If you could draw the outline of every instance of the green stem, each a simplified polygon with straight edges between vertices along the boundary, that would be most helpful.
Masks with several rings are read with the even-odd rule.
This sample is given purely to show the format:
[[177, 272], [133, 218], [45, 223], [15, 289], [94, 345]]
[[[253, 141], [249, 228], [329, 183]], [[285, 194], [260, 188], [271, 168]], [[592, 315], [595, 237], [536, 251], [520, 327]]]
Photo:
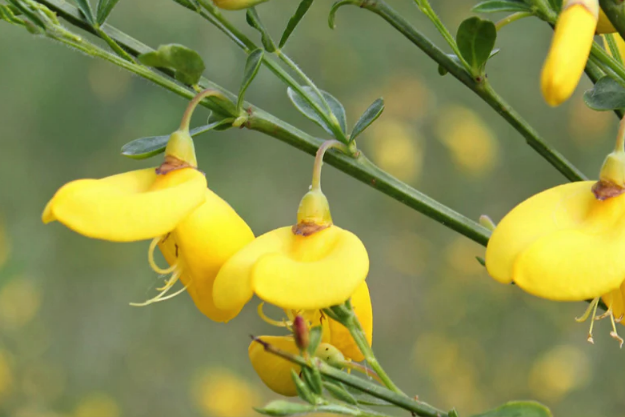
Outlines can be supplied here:
[[352, 319], [345, 324], [356, 344], [363, 355], [366, 361], [369, 365], [376, 373], [386, 387], [397, 393], [405, 395], [395, 384], [383, 368], [377, 359], [370, 345], [369, 344], [364, 331], [359, 321], [355, 315], [352, 315]]
[[447, 71], [475, 93], [481, 98], [524, 137], [530, 146], [568, 179], [572, 181], [586, 180], [586, 176], [561, 154], [550, 147], [540, 135], [507, 103], [496, 93], [485, 79], [475, 79], [462, 67], [411, 25], [399, 14], [382, 0], [371, 1], [367, 0], [344, 0], [340, 5], [357, 5], [376, 14], [385, 20]]
[[261, 344], [266, 351], [281, 357], [302, 367], [312, 368], [312, 366], [316, 366], [322, 375], [380, 399], [412, 412], [422, 417], [448, 417], [447, 413], [441, 410], [435, 408], [426, 403], [414, 400], [402, 394], [397, 393], [365, 379], [360, 378], [337, 369], [318, 359], [314, 360], [312, 364], [301, 357], [281, 350], [265, 342], [258, 338], [253, 338], [254, 341]]
[[[485, 246], [490, 236], [490, 232], [479, 224], [393, 177], [378, 167], [361, 154], [356, 158], [337, 153], [328, 153], [325, 159], [329, 164], [364, 183], [478, 243]], [[250, 117], [243, 126], [269, 135], [312, 155], [315, 155], [322, 141], [302, 131], [266, 112], [249, 104]], [[98, 56], [147, 79], [187, 99], [193, 98], [196, 94], [173, 80], [171, 75], [157, 73], [143, 66], [131, 63], [99, 48], [95, 51], [85, 51], [88, 55]], [[45, 4], [71, 23], [88, 31], [93, 30], [82, 17], [76, 8], [61, 0], [40, 0]], [[133, 55], [149, 52], [153, 49], [110, 26], [102, 25], [108, 34]], [[228, 111], [223, 106], [223, 102], [209, 98], [199, 103], [221, 115], [228, 115]], [[221, 87], [203, 78], [199, 81], [203, 88], [221, 91], [230, 100], [236, 100], [235, 96]]]
[[135, 62], [131, 55], [130, 55], [122, 48], [105, 32], [98, 26], [94, 27], [94, 29], [97, 33], [97, 35], [101, 37], [117, 55], [130, 62]]
[[614, 27], [623, 39], [625, 39], [625, 6], [622, 0], [599, 0], [599, 3], [602, 9]]
[[[265, 66], [289, 87], [290, 87], [306, 100], [307, 104], [310, 105], [331, 130], [335, 138], [347, 144], [348, 140], [342, 131], [336, 118], [319, 90], [309, 77], [283, 52], [278, 50], [276, 54], [281, 60], [293, 70], [313, 89], [327, 109], [329, 111], [324, 111], [314, 99], [301, 87], [299, 83], [274, 61], [267, 54], [263, 55], [262, 61]], [[198, 9], [190, 8], [219, 29], [248, 54], [259, 47], [226, 19], [222, 15], [220, 11], [206, 0], [198, 0], [204, 9]]]
[[470, 71], [471, 67], [466, 61], [463, 57], [459, 50], [455, 39], [447, 29], [431, 6], [428, 0], [414, 0], [418, 7], [429, 19], [434, 25], [439, 32], [443, 37], [447, 43], [452, 49], [454, 53], [466, 69]]
[[314, 190], [321, 190], [321, 174], [323, 163], [323, 159], [325, 154], [328, 149], [333, 148], [337, 148], [341, 150], [346, 154], [349, 154], [349, 149], [342, 143], [338, 141], [334, 140], [327, 140], [321, 144], [318, 149], [315, 156], [315, 160], [313, 168], [311, 191]]
[[523, 18], [533, 16], [533, 13], [529, 12], [518, 12], [510, 15], [498, 21], [495, 25], [495, 26], [497, 30], [498, 31], [507, 25], [511, 23], [519, 20]]
[[200, 102], [205, 98], [210, 97], [217, 97], [223, 100], [226, 100], [226, 98], [223, 94], [218, 91], [211, 89], [206, 89], [197, 94], [193, 98], [189, 103], [183, 115], [181, 122], [180, 129], [178, 130], [189, 132], [191, 118], [195, 109]]
[[605, 34], [602, 36], [610, 51], [610, 53], [615, 60], [622, 65], [624, 64], [623, 58], [620, 53], [619, 49], [613, 34]]
[[616, 75], [615, 80], [625, 87], [625, 67], [606, 52], [606, 50], [599, 46], [597, 42], [593, 42], [591, 50], [591, 56], [596, 60], [595, 62], [606, 70], [608, 70]]

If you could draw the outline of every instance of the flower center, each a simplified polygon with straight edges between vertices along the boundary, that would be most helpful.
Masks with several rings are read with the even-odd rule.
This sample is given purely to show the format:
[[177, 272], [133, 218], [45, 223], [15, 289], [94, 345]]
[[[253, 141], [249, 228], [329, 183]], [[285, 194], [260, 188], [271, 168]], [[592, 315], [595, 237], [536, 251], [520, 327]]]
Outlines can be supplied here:
[[165, 284], [156, 290], [161, 291], [156, 296], [142, 303], [130, 303], [130, 305], [140, 307], [150, 305], [150, 304], [170, 299], [186, 291], [187, 285], [172, 294], [167, 294], [179, 280], [184, 270], [182, 261], [178, 258], [178, 246], [174, 243], [175, 250], [173, 254], [176, 260], [172, 265], [167, 268], [162, 268], [156, 264], [154, 257], [155, 250], [159, 243], [163, 243], [169, 238], [171, 234], [159, 237], [154, 238], [150, 244], [148, 252], [148, 260], [151, 268], [157, 273], [162, 276], [170, 275], [169, 279], [165, 279]]

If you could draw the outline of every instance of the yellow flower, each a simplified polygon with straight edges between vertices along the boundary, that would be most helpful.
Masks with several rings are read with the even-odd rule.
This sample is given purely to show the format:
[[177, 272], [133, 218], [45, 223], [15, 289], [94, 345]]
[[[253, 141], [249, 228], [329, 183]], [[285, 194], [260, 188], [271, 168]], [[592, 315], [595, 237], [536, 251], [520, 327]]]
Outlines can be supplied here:
[[213, 2], [217, 7], [228, 10], [239, 10], [249, 8], [269, 0], [213, 0]]
[[[613, 323], [621, 319], [624, 313], [625, 265], [621, 260], [625, 245], [625, 153], [623, 149], [625, 138], [625, 121], [622, 120], [615, 149], [604, 161], [599, 182], [588, 181], [578, 182], [558, 186], [537, 194], [520, 204], [507, 214], [495, 229], [489, 241], [486, 252], [486, 267], [490, 275], [499, 282], [506, 283], [514, 282], [522, 289], [536, 296], [559, 301], [576, 301], [593, 299], [591, 306], [581, 320], [585, 320], [592, 310], [594, 319], [598, 301], [601, 296], [608, 307], [606, 314], [598, 317], [610, 317]], [[612, 336], [622, 342], [613, 326]], [[588, 341], [592, 341], [591, 332]]]
[[320, 147], [316, 157], [311, 190], [303, 197], [298, 210], [297, 225], [284, 227], [271, 231], [257, 238], [229, 259], [219, 271], [214, 284], [214, 301], [218, 309], [233, 311], [233, 318], [255, 294], [263, 300], [284, 309], [301, 310], [317, 310], [340, 304], [347, 300], [365, 279], [369, 268], [368, 254], [361, 240], [352, 233], [332, 224], [328, 202], [319, 185], [323, 155], [329, 147], [345, 146], [336, 141], [328, 141]]
[[230, 257], [254, 239], [254, 235], [249, 227], [227, 203], [207, 188], [205, 192], [206, 199], [204, 203], [181, 221], [173, 231], [161, 238], [157, 238], [158, 246], [168, 262], [172, 276], [168, 281], [164, 289], [170, 289], [178, 278], [184, 285], [199, 310], [214, 321], [225, 322], [236, 315], [239, 311], [221, 310], [216, 308], [213, 299], [213, 284], [219, 270]]
[[[311, 311], [288, 311], [289, 318], [299, 313], [313, 326], [321, 325], [323, 329], [322, 340], [314, 355], [336, 366], [349, 366], [351, 360], [356, 361], [361, 361], [365, 358], [360, 351], [346, 328], [339, 323], [327, 317], [317, 310]], [[248, 351], [251, 362], [255, 370], [263, 382], [272, 390], [282, 395], [289, 396], [297, 395], [294, 383], [291, 377], [291, 368], [300, 373], [300, 367], [280, 357], [265, 351], [264, 347], [259, 342], [251, 342]], [[373, 320], [371, 304], [368, 288], [365, 282], [362, 282], [352, 296], [351, 301], [355, 313], [364, 331], [370, 346], [372, 341]], [[299, 350], [292, 336], [260, 336], [261, 340], [289, 353], [299, 354]]]
[[[247, 225], [227, 203], [208, 189], [204, 174], [196, 169], [197, 165], [193, 142], [188, 130], [190, 116], [198, 102], [208, 95], [214, 95], [214, 91], [207, 90], [197, 95], [187, 109], [180, 129], [171, 135], [165, 153], [165, 161], [158, 167], [129, 172], [97, 180], [86, 179], [70, 182], [59, 190], [45, 208], [42, 219], [46, 223], [57, 220], [77, 232], [89, 237], [121, 242], [153, 239], [148, 252], [150, 264], [158, 274], [172, 274], [158, 295], [139, 306], [165, 300], [187, 290], [200, 311], [213, 320], [226, 321], [238, 312], [227, 311], [223, 312], [216, 308], [213, 302], [213, 283], [219, 269], [230, 257], [254, 238], [253, 233]], [[159, 268], [154, 261], [154, 250], [158, 244], [170, 267], [166, 269]], [[179, 279], [185, 287], [173, 294], [166, 295]]]
[[[556, 23], [554, 35], [550, 49], [542, 71], [541, 86], [544, 98], [549, 105], [556, 106], [568, 99], [572, 94], [578, 83], [584, 70], [591, 48], [596, 31], [600, 8], [597, 0], [564, 0], [562, 11]], [[608, 30], [607, 24], [602, 21], [601, 30]]]

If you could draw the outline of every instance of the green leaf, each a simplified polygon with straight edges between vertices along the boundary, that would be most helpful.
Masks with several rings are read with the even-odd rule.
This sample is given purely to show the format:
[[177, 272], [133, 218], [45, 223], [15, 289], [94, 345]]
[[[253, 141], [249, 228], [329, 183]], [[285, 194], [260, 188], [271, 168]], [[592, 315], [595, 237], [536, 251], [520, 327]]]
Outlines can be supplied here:
[[243, 104], [245, 93], [251, 83], [257, 74], [261, 66], [264, 53], [262, 49], [256, 49], [248, 55], [245, 67], [243, 80], [239, 91], [237, 103], [237, 109], [241, 109]]
[[597, 81], [593, 88], [585, 92], [583, 98], [586, 105], [593, 110], [601, 111], [605, 111], [625, 108], [625, 88], [615, 80], [608, 76], [604, 76]]
[[182, 45], [176, 44], [170, 44], [166, 45], [162, 45], [156, 50], [138, 56], [139, 61], [143, 64], [148, 66], [171, 69], [175, 71], [175, 78], [182, 83], [189, 85], [197, 84], [205, 68], [204, 62], [197, 52]]
[[90, 5], [88, 0], [75, 0], [78, 7], [81, 11], [83, 15], [90, 24], [92, 25], [96, 22]]
[[101, 25], [104, 23], [119, 0], [99, 0], [97, 5], [96, 16], [97, 24]]
[[350, 136], [350, 141], [352, 141], [374, 122], [382, 113], [384, 109], [384, 102], [382, 98], [378, 98], [367, 108], [356, 123], [354, 127]]
[[493, 22], [476, 17], [472, 17], [462, 22], [459, 27], [456, 38], [457, 43], [460, 53], [469, 66], [471, 71], [474, 76], [479, 76], [483, 74], [485, 65], [490, 56], [495, 44], [497, 33], [496, 28]]
[[546, 407], [538, 402], [530, 401], [511, 401], [493, 410], [488, 411], [484, 413], [473, 416], [474, 417], [552, 417], [551, 411]]
[[[287, 93], [290, 99], [297, 109], [305, 116], [319, 125], [331, 135], [334, 135], [330, 126], [322, 119], [308, 102], [297, 92], [289, 87]], [[322, 90], [321, 93], [328, 104], [332, 113], [339, 123], [340, 128], [344, 133], [346, 130], [346, 119], [344, 107], [337, 99], [330, 94]], [[321, 109], [325, 109], [325, 106], [320, 98], [311, 87], [302, 87], [302, 89]]]
[[[297, 394], [301, 399], [313, 405], [316, 404], [316, 400], [317, 398], [312, 391], [308, 384], [303, 381], [295, 370], [292, 368], [290, 369], [291, 377], [295, 386]], [[301, 370], [304, 371], [304, 369]]]
[[315, 406], [308, 404], [297, 403], [281, 400], [276, 400], [271, 402], [262, 408], [253, 408], [258, 412], [265, 415], [273, 416], [277, 417], [297, 415], [308, 413], [315, 411]]
[[477, 4], [477, 5], [472, 8], [472, 11], [476, 13], [484, 13], [507, 12], [531, 12], [532, 10], [530, 6], [519, 0], [487, 0]]
[[356, 405], [358, 404], [357, 400], [339, 383], [330, 382], [325, 380], [323, 383], [324, 388], [335, 398], [341, 401], [345, 402], [349, 404]]
[[309, 336], [309, 345], [307, 350], [310, 355], [314, 355], [321, 342], [322, 338], [322, 326], [315, 326], [310, 329]]
[[312, 367], [310, 368], [304, 367], [301, 369], [301, 373], [306, 384], [314, 394], [320, 395], [322, 392], [322, 387], [323, 387], [321, 375], [317, 367]]
[[249, 25], [259, 31], [261, 35], [261, 41], [263, 45], [265, 50], [269, 52], [274, 52], [276, 49], [275, 45], [270, 35], [262, 23], [258, 14], [255, 8], [251, 7], [252, 8], [247, 9], [246, 16], [246, 20]]
[[[124, 145], [121, 150], [122, 155], [134, 159], [146, 159], [164, 152], [170, 135], [166, 135], [162, 136], [146, 137], [134, 140]], [[233, 120], [231, 117], [227, 119], [224, 119], [202, 126], [190, 130], [190, 135], [193, 137], [217, 128], [221, 126], [231, 124]]]
[[302, 0], [299, 5], [294, 15], [290, 19], [284, 32], [283, 33], [279, 43], [279, 48], [283, 48], [292, 33], [306, 13], [312, 4], [314, 0]]

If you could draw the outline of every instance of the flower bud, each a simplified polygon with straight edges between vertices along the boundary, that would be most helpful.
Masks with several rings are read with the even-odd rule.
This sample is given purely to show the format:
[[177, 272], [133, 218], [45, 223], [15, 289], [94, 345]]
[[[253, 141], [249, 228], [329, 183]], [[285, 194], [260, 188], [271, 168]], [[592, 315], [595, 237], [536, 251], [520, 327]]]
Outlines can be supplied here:
[[603, 34], [612, 33], [616, 32], [616, 30], [608, 18], [605, 14], [602, 9], [599, 9], [598, 24], [597, 22], [596, 33], [599, 34]]
[[599, 11], [597, 0], [568, 0], [563, 6], [563, 10], [557, 21], [552, 43], [542, 71], [541, 80], [541, 87], [543, 95], [547, 103], [552, 106], [557, 106], [569, 98], [575, 89], [583, 73], [591, 48], [596, 30]]
[[231, 10], [239, 10], [249, 8], [261, 3], [268, 1], [269, 0], [213, 0], [213, 3], [218, 7], [222, 9]]
[[308, 348], [310, 340], [310, 333], [307, 324], [302, 316], [298, 315], [295, 318], [293, 322], [293, 329], [294, 339], [297, 346], [301, 351], [305, 351]]
[[317, 349], [314, 356], [322, 360], [330, 365], [335, 367], [342, 368], [345, 362], [345, 358], [341, 351], [332, 345], [327, 343], [321, 343]]

